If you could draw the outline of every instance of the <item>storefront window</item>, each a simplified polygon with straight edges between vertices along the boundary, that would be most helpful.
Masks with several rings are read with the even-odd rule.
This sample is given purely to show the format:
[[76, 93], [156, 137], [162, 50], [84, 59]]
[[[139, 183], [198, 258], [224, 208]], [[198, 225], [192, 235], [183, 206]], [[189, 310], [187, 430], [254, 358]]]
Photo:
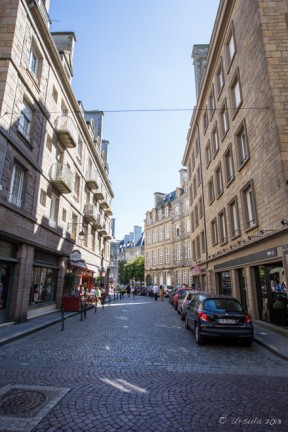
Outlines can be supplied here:
[[57, 279], [57, 275], [58, 271], [54, 269], [42, 267], [34, 267], [33, 274], [33, 285], [30, 291], [29, 306], [38, 306], [55, 302], [56, 294]]
[[218, 274], [219, 294], [226, 295], [232, 295], [232, 291], [231, 278], [230, 271], [225, 271], [227, 272], [222, 272]]

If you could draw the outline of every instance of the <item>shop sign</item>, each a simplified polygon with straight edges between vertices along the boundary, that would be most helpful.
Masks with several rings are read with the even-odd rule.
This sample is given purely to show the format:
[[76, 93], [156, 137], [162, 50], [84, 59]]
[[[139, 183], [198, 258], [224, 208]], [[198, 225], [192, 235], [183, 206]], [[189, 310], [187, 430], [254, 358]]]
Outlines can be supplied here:
[[72, 252], [70, 255], [70, 261], [76, 262], [81, 260], [81, 252], [77, 250], [73, 251]]
[[200, 267], [197, 265], [196, 264], [193, 268], [192, 273], [193, 275], [201, 273], [200, 272]]

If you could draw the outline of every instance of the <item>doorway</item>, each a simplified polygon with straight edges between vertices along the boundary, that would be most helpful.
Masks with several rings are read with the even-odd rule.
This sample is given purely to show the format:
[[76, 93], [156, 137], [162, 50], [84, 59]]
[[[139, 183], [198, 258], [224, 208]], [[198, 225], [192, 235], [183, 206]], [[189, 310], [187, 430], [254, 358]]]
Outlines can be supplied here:
[[12, 269], [12, 265], [8, 263], [0, 263], [0, 323], [3, 323], [7, 321], [7, 314], [9, 298], [9, 293], [11, 281]]

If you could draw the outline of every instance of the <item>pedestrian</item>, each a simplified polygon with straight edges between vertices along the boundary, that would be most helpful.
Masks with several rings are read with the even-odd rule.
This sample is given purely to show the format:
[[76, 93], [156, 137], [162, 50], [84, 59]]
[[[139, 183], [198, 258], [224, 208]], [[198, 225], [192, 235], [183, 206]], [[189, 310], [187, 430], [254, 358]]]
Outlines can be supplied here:
[[152, 290], [154, 295], [154, 299], [156, 302], [158, 298], [159, 288], [156, 283], [153, 285], [153, 286]]
[[160, 285], [159, 290], [159, 296], [161, 301], [163, 301], [164, 297], [164, 289], [162, 285]]
[[126, 291], [129, 298], [130, 296], [131, 288], [129, 284], [128, 284], [126, 288]]
[[135, 287], [136, 286], [132, 285], [132, 295], [134, 301], [135, 299]]
[[104, 289], [102, 289], [101, 298], [102, 309], [104, 309], [104, 305], [105, 301], [106, 293]]

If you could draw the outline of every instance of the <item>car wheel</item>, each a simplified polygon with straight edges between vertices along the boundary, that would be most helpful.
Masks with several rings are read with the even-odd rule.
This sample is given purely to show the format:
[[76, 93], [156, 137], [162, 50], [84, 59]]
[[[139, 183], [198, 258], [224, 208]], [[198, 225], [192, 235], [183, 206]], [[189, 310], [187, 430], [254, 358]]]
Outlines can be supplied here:
[[245, 347], [250, 347], [252, 345], [253, 339], [254, 338], [251, 338], [243, 340], [243, 342], [242, 342]]
[[185, 328], [188, 329], [189, 329], [189, 326], [187, 317], [185, 317]]
[[195, 329], [195, 338], [196, 342], [198, 345], [202, 345], [204, 342], [202, 337], [201, 336], [199, 326], [200, 325], [196, 324]]

